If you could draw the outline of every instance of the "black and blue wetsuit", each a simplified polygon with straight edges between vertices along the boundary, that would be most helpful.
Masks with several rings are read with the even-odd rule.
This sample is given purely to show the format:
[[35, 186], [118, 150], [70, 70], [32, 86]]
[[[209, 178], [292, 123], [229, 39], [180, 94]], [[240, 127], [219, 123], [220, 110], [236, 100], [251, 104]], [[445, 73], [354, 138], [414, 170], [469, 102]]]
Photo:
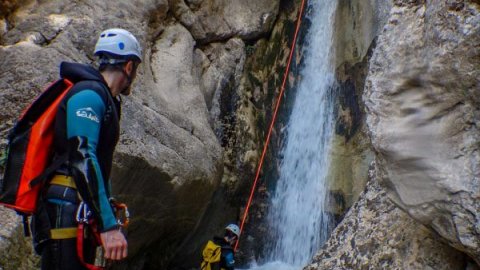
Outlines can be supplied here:
[[[215, 236], [213, 240], [214, 243], [220, 246], [221, 246], [221, 258], [219, 266], [219, 270], [234, 270], [235, 263], [234, 256], [234, 251], [230, 244], [226, 242], [224, 238], [218, 237]], [[216, 266], [212, 267], [215, 268]]]
[[[75, 84], [61, 103], [56, 117], [55, 130], [55, 159], [66, 159], [56, 171], [56, 175], [72, 176], [76, 184], [74, 188], [53, 184], [49, 185], [44, 199], [43, 210], [34, 216], [33, 228], [35, 245], [42, 256], [42, 269], [85, 269], [77, 258], [76, 239], [51, 239], [48, 229], [72, 228], [77, 227], [75, 216], [81, 197], [92, 213], [100, 232], [104, 232], [118, 227], [114, 213], [109, 201], [110, 195], [110, 184], [109, 179], [114, 149], [119, 137], [119, 123], [120, 105], [119, 101], [112, 97], [109, 89], [100, 73], [91, 67], [85, 65], [73, 63], [62, 63], [60, 70], [61, 77], [67, 79]], [[84, 253], [87, 260], [93, 260], [95, 251], [86, 247]]]
[[108, 180], [103, 178], [97, 155], [97, 146], [99, 141], [101, 125], [101, 121], [105, 115], [106, 107], [101, 97], [93, 90], [89, 89], [85, 89], [73, 95], [68, 99], [66, 112], [67, 138], [80, 137], [86, 138], [88, 143], [88, 151], [96, 178], [98, 188], [97, 192], [98, 202], [102, 224], [102, 231], [106, 231], [117, 226], [116, 220], [109, 202], [109, 185], [103, 184]]

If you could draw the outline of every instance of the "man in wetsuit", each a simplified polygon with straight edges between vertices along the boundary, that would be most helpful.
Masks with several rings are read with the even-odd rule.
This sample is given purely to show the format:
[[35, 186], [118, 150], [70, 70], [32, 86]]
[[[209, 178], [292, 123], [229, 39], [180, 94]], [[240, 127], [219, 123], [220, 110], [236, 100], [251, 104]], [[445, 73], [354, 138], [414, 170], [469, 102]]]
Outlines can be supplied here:
[[[86, 269], [85, 262], [93, 263], [95, 256], [95, 245], [90, 243], [91, 239], [85, 239], [82, 252], [77, 250], [77, 216], [94, 221], [96, 228], [99, 232], [105, 259], [112, 260], [121, 260], [127, 256], [127, 242], [119, 227], [110, 200], [110, 174], [113, 153], [119, 137], [120, 103], [119, 94], [128, 95], [142, 57], [140, 45], [135, 37], [128, 31], [121, 29], [109, 29], [102, 32], [95, 47], [95, 54], [99, 59], [99, 70], [83, 64], [62, 62], [60, 68], [60, 76], [75, 84], [60, 104], [55, 122], [54, 163], [59, 159], [61, 164], [47, 186], [42, 202], [32, 220], [32, 230], [35, 250], [42, 256], [42, 269]], [[78, 259], [81, 253], [84, 260]]]

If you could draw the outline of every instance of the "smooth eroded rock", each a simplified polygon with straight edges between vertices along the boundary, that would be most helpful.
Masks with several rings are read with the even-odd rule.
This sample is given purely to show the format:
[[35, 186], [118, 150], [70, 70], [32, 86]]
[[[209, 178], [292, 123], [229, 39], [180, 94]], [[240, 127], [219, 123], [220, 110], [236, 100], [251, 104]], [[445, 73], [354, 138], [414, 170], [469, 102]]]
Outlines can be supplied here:
[[364, 98], [367, 108], [367, 121], [377, 158], [380, 178], [390, 198], [415, 219], [438, 233], [452, 246], [468, 254], [480, 265], [480, 134], [478, 125], [480, 117], [480, 5], [476, 1], [396, 1], [389, 21], [378, 41], [378, 45], [372, 57]]
[[[179, 24], [166, 25], [168, 1], [133, 1], [123, 0], [110, 3], [95, 1], [49, 1], [33, 2], [21, 7], [9, 17], [10, 28], [3, 34], [0, 49], [0, 103], [3, 109], [0, 114], [0, 133], [2, 148], [6, 142], [6, 135], [23, 108], [50, 82], [58, 78], [58, 66], [61, 61], [94, 62], [93, 50], [98, 34], [106, 28], [123, 27], [136, 35], [144, 50], [144, 59], [134, 84], [132, 96], [124, 98], [121, 123], [122, 131], [120, 142], [117, 148], [112, 175], [114, 194], [131, 207], [132, 223], [128, 230], [130, 262], [124, 262], [138, 267], [152, 259], [141, 250], [156, 248], [162, 255], [162, 260], [167, 260], [169, 255], [161, 250], [175, 248], [198, 222], [211, 195], [219, 183], [222, 171], [222, 149], [211, 127], [206, 103], [199, 86], [200, 79], [193, 58], [196, 43], [189, 31]], [[168, 242], [168, 247], [158, 244]]]
[[279, 0], [244, 0], [240, 1], [220, 0], [187, 1], [179, 0], [170, 0], [170, 4], [175, 15], [182, 23], [186, 27], [190, 30], [195, 39], [205, 42], [216, 40], [224, 40], [234, 36], [238, 36], [243, 39], [253, 39], [266, 34], [270, 31], [277, 16], [279, 7]]
[[332, 233], [330, 238], [308, 266], [303, 270], [346, 270], [381, 269], [402, 270], [407, 269], [464, 270], [468, 262], [465, 255], [442, 242], [441, 238], [410, 217], [402, 210], [396, 207], [387, 197], [385, 192], [374, 179], [369, 181], [365, 190], [360, 196], [359, 200], [353, 205], [343, 220]]

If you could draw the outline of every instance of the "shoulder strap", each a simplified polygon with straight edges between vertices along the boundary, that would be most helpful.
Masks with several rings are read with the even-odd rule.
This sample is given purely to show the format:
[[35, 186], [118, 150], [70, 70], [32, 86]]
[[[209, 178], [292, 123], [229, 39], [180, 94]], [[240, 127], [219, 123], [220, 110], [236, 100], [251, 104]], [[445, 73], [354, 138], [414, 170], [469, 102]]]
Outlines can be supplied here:
[[47, 168], [43, 173], [33, 179], [30, 183], [30, 187], [32, 188], [37, 185], [44, 182], [51, 175], [63, 164], [68, 160], [68, 153], [64, 153], [64, 154], [54, 160]]
[[[114, 114], [112, 106], [114, 107], [113, 101], [108, 89], [103, 83], [96, 81], [88, 80], [77, 82], [70, 90], [69, 89], [70, 93], [66, 95], [71, 95], [75, 90], [80, 88], [85, 89], [90, 89], [98, 93], [104, 102], [107, 108], [104, 117], [104, 121], [107, 121], [112, 118], [113, 113]], [[46, 180], [63, 164], [68, 161], [68, 152], [66, 152], [54, 159], [52, 163], [38, 176], [30, 182], [30, 187], [33, 187], [44, 182]]]
[[67, 97], [67, 99], [79, 92], [85, 90], [92, 90], [98, 94], [104, 102], [107, 106], [111, 101], [109, 97], [111, 96], [109, 92], [109, 90], [105, 84], [101, 82], [92, 80], [85, 80], [75, 83], [75, 84]]

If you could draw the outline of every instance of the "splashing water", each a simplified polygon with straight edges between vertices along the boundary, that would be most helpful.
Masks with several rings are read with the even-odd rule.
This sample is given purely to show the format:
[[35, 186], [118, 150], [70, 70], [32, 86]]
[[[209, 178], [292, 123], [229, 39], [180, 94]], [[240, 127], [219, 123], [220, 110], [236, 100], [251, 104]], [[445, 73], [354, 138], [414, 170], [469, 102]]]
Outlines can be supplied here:
[[293, 266], [280, 261], [275, 261], [273, 262], [269, 262], [260, 266], [257, 265], [254, 261], [249, 269], [250, 270], [298, 270], [298, 267]]
[[306, 38], [304, 64], [300, 72], [301, 80], [296, 90], [296, 95], [294, 104], [287, 128], [287, 134], [282, 152], [283, 159], [280, 166], [280, 174], [268, 218], [269, 225], [274, 239], [266, 251], [265, 264], [261, 266], [253, 266], [251, 270], [271, 270], [275, 269], [296, 270], [304, 267], [326, 240], [331, 229], [331, 223], [326, 212], [326, 205], [328, 201], [327, 182], [326, 178], [328, 173], [330, 142], [334, 127], [333, 104], [334, 67], [333, 32], [334, 15], [337, 5], [337, 0], [314, 0], [309, 2], [309, 18], [312, 23]]

